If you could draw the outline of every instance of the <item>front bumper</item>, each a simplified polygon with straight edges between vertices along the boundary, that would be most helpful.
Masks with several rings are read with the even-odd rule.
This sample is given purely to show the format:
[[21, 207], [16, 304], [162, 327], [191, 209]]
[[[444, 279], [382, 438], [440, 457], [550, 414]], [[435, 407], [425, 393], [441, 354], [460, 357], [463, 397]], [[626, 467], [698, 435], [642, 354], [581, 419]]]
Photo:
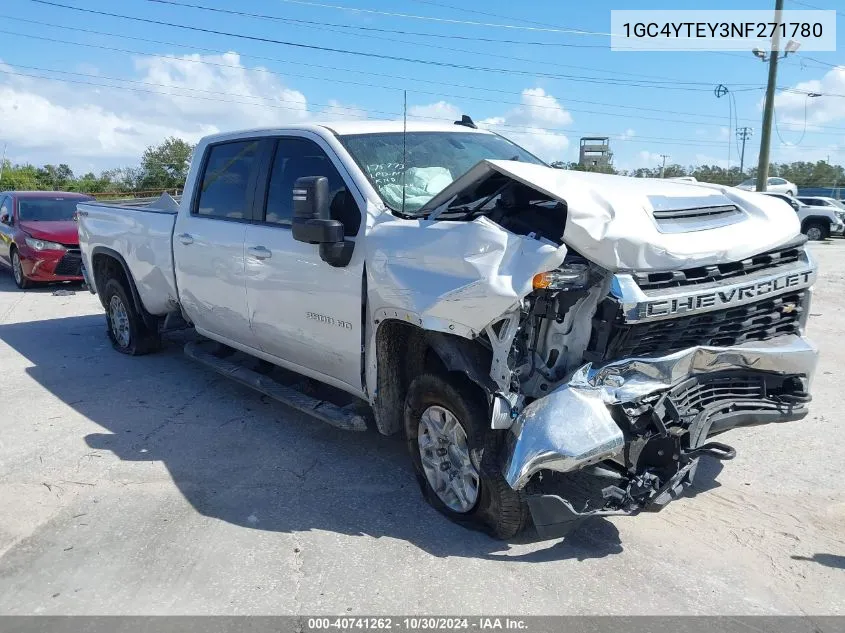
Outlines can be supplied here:
[[28, 247], [18, 247], [24, 274], [30, 280], [37, 282], [70, 281], [83, 281], [81, 270], [81, 256], [77, 249], [38, 251]]
[[[580, 516], [598, 514], [630, 514], [646, 509], [658, 509], [677, 494], [678, 489], [692, 480], [698, 455], [705, 451], [706, 438], [735, 427], [800, 419], [807, 414], [808, 394], [818, 355], [816, 348], [804, 337], [793, 335], [726, 348], [696, 347], [658, 358], [635, 358], [611, 362], [596, 368], [589, 363], [578, 369], [567, 383], [528, 405], [511, 426], [503, 474], [512, 489], [525, 489], [542, 470], [568, 474], [608, 460], [632, 477], [648, 477], [649, 493], [591, 510], [579, 511], [563, 498], [529, 494], [529, 503], [538, 529], [558, 512], [562, 524]], [[653, 449], [674, 453], [675, 463], [652, 468], [655, 462], [641, 457]], [[709, 388], [696, 391], [699, 382]]]

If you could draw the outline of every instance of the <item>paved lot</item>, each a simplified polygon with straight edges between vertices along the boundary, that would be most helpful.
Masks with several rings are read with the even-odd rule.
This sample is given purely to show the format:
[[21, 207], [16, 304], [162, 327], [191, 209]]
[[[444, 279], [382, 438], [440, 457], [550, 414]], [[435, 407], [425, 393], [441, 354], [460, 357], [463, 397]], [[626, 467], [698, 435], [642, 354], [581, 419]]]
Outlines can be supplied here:
[[103, 311], [90, 293], [53, 297], [52, 289], [20, 292], [0, 270], [0, 614], [90, 614], [306, 614], [329, 613], [698, 614], [845, 613], [845, 487], [843, 483], [845, 333], [845, 240], [812, 245], [821, 265], [810, 332], [822, 349], [812, 414], [805, 422], [737, 431], [725, 438], [739, 450], [738, 458], [724, 467], [708, 461], [697, 489], [659, 514], [591, 522], [565, 540], [505, 544], [450, 524], [421, 501], [402, 442], [372, 434], [347, 434], [310, 420], [195, 365], [182, 356], [178, 338], [161, 354], [129, 359], [112, 351], [105, 336]]

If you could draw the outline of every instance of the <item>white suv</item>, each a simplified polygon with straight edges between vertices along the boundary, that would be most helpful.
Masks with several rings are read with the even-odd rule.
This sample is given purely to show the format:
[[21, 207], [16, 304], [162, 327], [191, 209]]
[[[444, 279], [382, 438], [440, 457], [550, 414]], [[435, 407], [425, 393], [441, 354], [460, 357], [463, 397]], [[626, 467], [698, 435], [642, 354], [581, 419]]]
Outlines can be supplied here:
[[845, 233], [845, 210], [836, 205], [808, 205], [803, 201], [811, 198], [797, 198], [784, 194], [773, 192], [763, 192], [763, 194], [778, 198], [791, 205], [796, 212], [801, 223], [801, 231], [812, 241], [823, 240], [832, 235], [841, 236]]

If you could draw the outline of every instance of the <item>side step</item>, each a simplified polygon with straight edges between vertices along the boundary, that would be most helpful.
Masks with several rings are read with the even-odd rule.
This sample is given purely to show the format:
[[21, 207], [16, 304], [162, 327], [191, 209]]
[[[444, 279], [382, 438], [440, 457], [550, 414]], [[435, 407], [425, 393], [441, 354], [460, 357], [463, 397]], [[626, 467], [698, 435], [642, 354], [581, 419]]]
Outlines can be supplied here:
[[[315, 399], [292, 388], [285, 386], [262, 374], [242, 366], [225, 358], [221, 358], [206, 350], [202, 342], [188, 342], [184, 348], [184, 353], [191, 358], [227, 377], [258, 391], [284, 404], [316, 418], [339, 429], [353, 431], [366, 431], [367, 426], [364, 418], [359, 414], [326, 401]], [[205, 346], [215, 346], [215, 343], [208, 342]]]

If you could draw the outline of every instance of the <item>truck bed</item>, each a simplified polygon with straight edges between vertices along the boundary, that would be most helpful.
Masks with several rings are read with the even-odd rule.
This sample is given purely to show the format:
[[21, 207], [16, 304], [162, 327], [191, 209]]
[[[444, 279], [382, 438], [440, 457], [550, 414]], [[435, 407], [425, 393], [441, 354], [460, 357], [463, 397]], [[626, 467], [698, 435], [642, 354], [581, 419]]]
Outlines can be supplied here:
[[[93, 202], [78, 204], [79, 236], [84, 266], [87, 271], [94, 271], [94, 257], [100, 254], [119, 256], [135, 281], [140, 298], [146, 310], [153, 315], [163, 315], [173, 310], [178, 304], [174, 273], [172, 239], [178, 205], [174, 199], [165, 195], [153, 201], [133, 201], [121, 204]], [[89, 274], [92, 290], [96, 291], [96, 280]]]

